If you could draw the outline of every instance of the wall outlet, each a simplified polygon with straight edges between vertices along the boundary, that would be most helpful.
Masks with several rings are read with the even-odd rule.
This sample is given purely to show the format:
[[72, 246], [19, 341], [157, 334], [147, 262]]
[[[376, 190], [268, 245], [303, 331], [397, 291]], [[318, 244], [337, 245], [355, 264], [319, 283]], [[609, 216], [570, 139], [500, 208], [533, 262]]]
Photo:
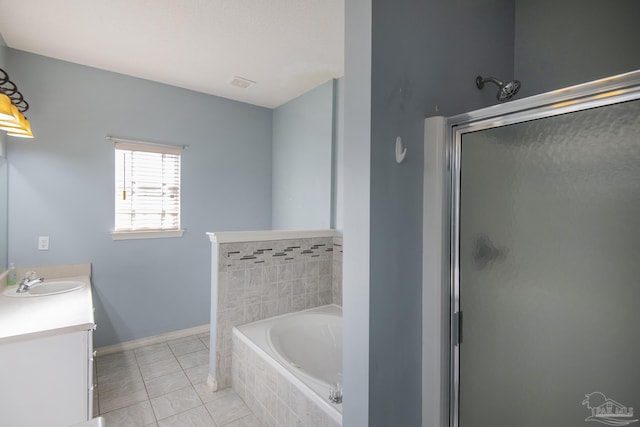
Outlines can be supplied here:
[[38, 240], [38, 250], [49, 250], [49, 236], [40, 236]]

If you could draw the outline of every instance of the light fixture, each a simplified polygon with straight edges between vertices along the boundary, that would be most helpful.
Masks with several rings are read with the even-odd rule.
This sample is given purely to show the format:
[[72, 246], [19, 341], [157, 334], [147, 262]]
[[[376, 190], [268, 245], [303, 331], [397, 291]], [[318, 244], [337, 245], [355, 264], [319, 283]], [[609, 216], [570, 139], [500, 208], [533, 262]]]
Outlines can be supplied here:
[[7, 132], [7, 135], [10, 136], [14, 137], [30, 139], [34, 138], [34, 137], [30, 129], [29, 128], [28, 133], [21, 133]]
[[0, 130], [6, 131], [8, 136], [27, 138], [34, 138], [30, 124], [23, 114], [28, 110], [29, 105], [24, 99], [23, 95], [19, 92], [15, 83], [9, 80], [9, 76], [4, 70], [0, 69]]
[[33, 137], [30, 124], [28, 120], [24, 116], [22, 113], [18, 112], [19, 117], [18, 121], [14, 122], [10, 121], [0, 121], [0, 129], [5, 130], [9, 136], [24, 135], [31, 135], [25, 137]]
[[11, 130], [17, 128], [21, 128], [22, 126], [21, 120], [26, 120], [20, 111], [12, 103], [10, 110], [12, 115], [10, 119], [4, 120], [0, 120], [0, 130]]
[[0, 93], [0, 120], [5, 121], [12, 121], [17, 119], [13, 112], [15, 108], [11, 100], [8, 96], [3, 93]]

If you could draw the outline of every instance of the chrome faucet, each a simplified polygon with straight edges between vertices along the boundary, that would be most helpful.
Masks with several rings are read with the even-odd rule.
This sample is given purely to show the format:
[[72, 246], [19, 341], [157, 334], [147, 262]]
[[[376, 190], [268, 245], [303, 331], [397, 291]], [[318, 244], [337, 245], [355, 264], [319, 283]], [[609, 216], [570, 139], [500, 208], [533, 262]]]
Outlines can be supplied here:
[[34, 271], [30, 271], [26, 273], [24, 277], [21, 281], [16, 292], [21, 293], [27, 292], [32, 286], [38, 283], [42, 283], [45, 279], [41, 277], [39, 279]]
[[328, 398], [330, 402], [337, 404], [342, 403], [343, 395], [342, 385], [339, 383], [334, 382], [330, 384], [329, 396]]

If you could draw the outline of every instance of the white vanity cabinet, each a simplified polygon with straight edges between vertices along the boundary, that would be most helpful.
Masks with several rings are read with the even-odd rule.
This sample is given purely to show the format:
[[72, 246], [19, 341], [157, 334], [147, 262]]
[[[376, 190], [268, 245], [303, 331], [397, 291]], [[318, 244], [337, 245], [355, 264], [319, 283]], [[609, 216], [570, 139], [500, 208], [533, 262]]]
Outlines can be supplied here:
[[0, 426], [38, 427], [42, 426], [53, 427], [57, 426], [66, 427], [92, 418], [93, 394], [93, 367], [92, 330], [84, 330], [31, 339], [0, 345]]
[[[41, 268], [45, 280], [62, 279], [85, 282], [85, 286], [72, 291], [52, 295], [16, 297], [0, 292], [0, 427], [67, 427], [89, 420], [93, 415], [93, 331], [95, 327], [90, 275], [90, 265], [74, 265], [67, 269], [67, 275], [53, 275], [58, 270]], [[74, 276], [68, 273], [78, 272]]]

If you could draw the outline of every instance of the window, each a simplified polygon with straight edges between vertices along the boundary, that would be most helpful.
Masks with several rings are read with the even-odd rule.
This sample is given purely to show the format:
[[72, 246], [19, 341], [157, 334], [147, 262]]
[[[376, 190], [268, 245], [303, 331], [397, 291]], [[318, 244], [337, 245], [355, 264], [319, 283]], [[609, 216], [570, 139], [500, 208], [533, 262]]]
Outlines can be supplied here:
[[115, 228], [112, 234], [115, 240], [124, 239], [154, 237], [180, 237], [183, 232], [180, 228], [180, 193], [181, 147], [166, 146], [157, 144], [126, 142], [117, 139], [115, 143]]

